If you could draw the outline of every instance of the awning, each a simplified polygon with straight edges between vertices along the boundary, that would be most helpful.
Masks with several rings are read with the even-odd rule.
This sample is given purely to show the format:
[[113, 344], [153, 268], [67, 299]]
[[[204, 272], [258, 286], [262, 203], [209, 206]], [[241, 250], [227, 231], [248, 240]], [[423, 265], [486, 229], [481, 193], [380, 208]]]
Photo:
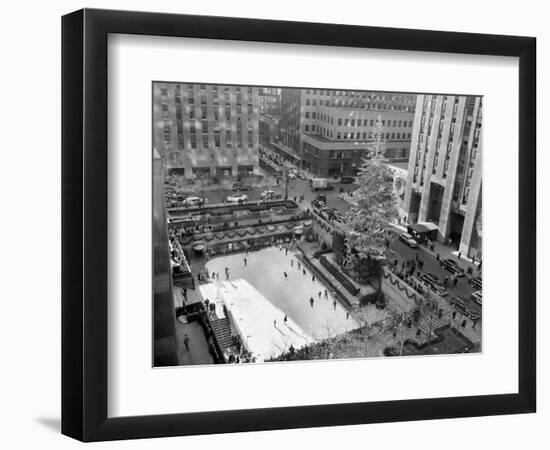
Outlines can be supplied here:
[[425, 225], [420, 223], [416, 223], [408, 226], [408, 229], [420, 234], [423, 233], [427, 233], [431, 231], [432, 230]]
[[423, 226], [427, 228], [428, 231], [438, 230], [438, 226], [435, 224], [431, 222], [419, 222], [418, 224]]

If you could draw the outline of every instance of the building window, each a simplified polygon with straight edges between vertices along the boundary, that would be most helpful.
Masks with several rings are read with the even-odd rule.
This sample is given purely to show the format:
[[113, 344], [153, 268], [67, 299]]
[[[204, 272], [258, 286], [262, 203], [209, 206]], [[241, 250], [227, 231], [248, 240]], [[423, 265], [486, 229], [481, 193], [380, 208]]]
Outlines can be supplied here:
[[341, 126], [342, 124], [342, 119], [340, 118], [339, 117], [337, 122], [338, 126]]
[[309, 125], [306, 124], [305, 127], [305, 131], [308, 132], [309, 132]]
[[309, 119], [309, 112], [306, 111], [305, 114], [305, 118], [308, 119]]

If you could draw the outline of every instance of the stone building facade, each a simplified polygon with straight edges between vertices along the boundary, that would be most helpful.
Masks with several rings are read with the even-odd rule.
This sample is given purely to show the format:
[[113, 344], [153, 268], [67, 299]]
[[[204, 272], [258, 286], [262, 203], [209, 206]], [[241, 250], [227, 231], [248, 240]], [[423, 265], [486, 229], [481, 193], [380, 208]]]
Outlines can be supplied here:
[[258, 153], [259, 139], [259, 105], [258, 88], [241, 86], [213, 85], [178, 83], [153, 83], [153, 121], [154, 145], [160, 154], [167, 169], [180, 171], [187, 179], [197, 176], [233, 176], [257, 173], [259, 169], [259, 157]]
[[441, 242], [451, 243], [465, 255], [481, 257], [482, 168], [482, 98], [473, 96], [420, 95], [417, 99], [416, 112], [414, 123], [404, 204], [404, 208], [410, 222], [432, 222], [439, 227], [438, 237]]
[[[380, 133], [385, 149], [385, 157], [390, 160], [408, 160], [416, 100], [416, 95], [412, 94], [314, 89], [281, 89], [281, 100], [280, 143], [299, 155], [303, 166], [317, 176], [331, 177], [353, 175], [359, 167], [361, 159], [365, 151], [376, 140], [376, 133]], [[378, 121], [382, 126], [376, 126]]]

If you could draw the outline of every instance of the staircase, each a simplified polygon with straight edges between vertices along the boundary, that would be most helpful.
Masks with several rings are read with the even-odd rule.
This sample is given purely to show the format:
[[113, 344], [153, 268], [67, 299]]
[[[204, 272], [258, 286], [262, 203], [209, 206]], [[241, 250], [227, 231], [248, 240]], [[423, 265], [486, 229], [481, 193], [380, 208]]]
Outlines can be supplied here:
[[231, 329], [229, 321], [227, 317], [222, 318], [210, 317], [210, 322], [218, 344], [222, 351], [232, 346], [233, 342], [231, 333]]
[[[422, 330], [422, 340], [427, 341], [429, 332], [431, 328], [431, 339], [437, 337], [434, 330], [438, 329], [447, 324], [441, 321], [437, 316], [432, 314], [430, 319], [430, 313], [421, 313], [418, 321], [415, 325]], [[429, 325], [431, 320], [431, 326]]]

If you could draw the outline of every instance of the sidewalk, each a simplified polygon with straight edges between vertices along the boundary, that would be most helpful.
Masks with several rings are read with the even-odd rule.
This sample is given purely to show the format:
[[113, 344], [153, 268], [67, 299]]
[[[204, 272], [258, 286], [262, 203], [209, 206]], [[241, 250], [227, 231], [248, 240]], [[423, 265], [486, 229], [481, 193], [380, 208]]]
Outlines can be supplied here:
[[[440, 259], [453, 259], [458, 261], [464, 269], [471, 267], [475, 275], [479, 265], [479, 261], [473, 262], [472, 259], [463, 254], [461, 256], [460, 261], [458, 258], [458, 250], [449, 247], [437, 241], [433, 241], [434, 249], [433, 251], [425, 245], [419, 244], [419, 247], [423, 249], [425, 252], [430, 254], [435, 257], [439, 254]], [[407, 232], [406, 226], [390, 223], [390, 227], [391, 226], [401, 233], [403, 232]]]
[[[182, 316], [176, 320], [176, 334], [178, 358], [180, 365], [192, 365], [215, 364], [208, 348], [208, 344], [202, 328], [197, 322], [188, 323], [184, 323]], [[189, 350], [186, 350], [184, 340], [186, 334], [189, 338]]]

